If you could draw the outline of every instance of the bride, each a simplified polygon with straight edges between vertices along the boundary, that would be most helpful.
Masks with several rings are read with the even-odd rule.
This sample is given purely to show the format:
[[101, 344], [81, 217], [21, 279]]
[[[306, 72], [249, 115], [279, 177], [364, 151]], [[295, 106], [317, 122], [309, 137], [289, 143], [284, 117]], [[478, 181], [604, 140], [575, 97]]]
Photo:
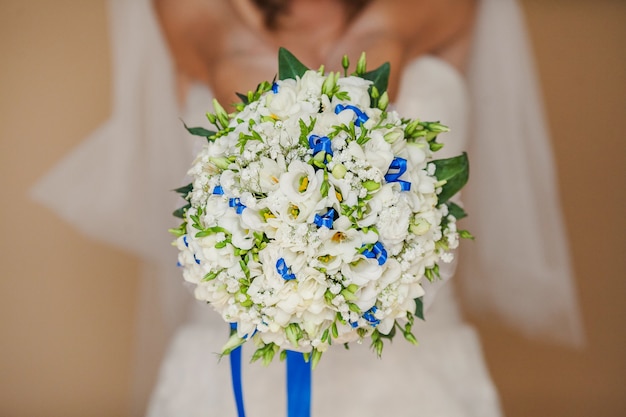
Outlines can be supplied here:
[[[326, 353], [314, 375], [313, 415], [473, 416], [501, 416], [497, 395], [484, 364], [477, 335], [459, 314], [452, 283], [460, 286], [472, 309], [497, 313], [526, 332], [559, 339], [576, 339], [580, 336], [561, 219], [555, 189], [550, 155], [519, 15], [513, 0], [332, 1], [188, 0], [111, 0], [111, 31], [113, 42], [115, 90], [112, 118], [38, 184], [33, 195], [92, 236], [132, 251], [145, 259], [143, 296], [140, 306], [137, 353], [138, 386], [148, 384], [151, 357], [159, 356], [159, 347], [173, 333], [148, 409], [148, 416], [235, 416], [235, 409], [229, 386], [228, 364], [215, 356], [229, 333], [221, 319], [205, 305], [191, 304], [191, 292], [184, 290], [166, 230], [174, 222], [169, 213], [178, 204], [169, 190], [181, 184], [196, 146], [184, 132], [178, 114], [189, 125], [200, 125], [213, 96], [225, 104], [235, 101], [234, 91], [247, 91], [264, 79], [271, 80], [276, 72], [276, 47], [285, 45], [309, 66], [337, 70], [343, 53], [355, 58], [365, 49], [370, 69], [387, 60], [392, 64], [390, 93], [397, 109], [406, 116], [442, 121], [454, 130], [444, 139], [449, 155], [469, 149], [473, 176], [463, 198], [471, 217], [466, 225], [479, 239], [463, 248], [464, 260], [458, 268], [464, 279], [443, 285], [426, 314], [427, 321], [414, 330], [421, 344], [416, 348], [400, 340], [386, 347], [381, 361], [365, 345]], [[280, 362], [267, 369], [256, 363], [244, 368], [244, 391], [250, 416], [279, 415], [284, 407], [284, 376]], [[69, 182], [84, 190], [97, 189], [94, 195], [76, 202], [66, 186]]]

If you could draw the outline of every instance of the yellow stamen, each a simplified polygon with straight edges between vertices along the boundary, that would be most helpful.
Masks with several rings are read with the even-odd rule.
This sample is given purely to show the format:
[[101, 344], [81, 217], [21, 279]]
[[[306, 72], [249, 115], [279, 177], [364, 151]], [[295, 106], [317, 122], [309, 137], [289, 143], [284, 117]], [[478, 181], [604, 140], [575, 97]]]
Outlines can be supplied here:
[[289, 213], [293, 219], [296, 219], [299, 215], [300, 211], [298, 207], [299, 206], [291, 205], [290, 205], [289, 209]]
[[305, 176], [300, 179], [299, 190], [300, 193], [302, 193], [306, 191], [308, 187], [309, 182], [308, 177]]
[[347, 236], [342, 232], [336, 232], [331, 239], [334, 243], [339, 243], [345, 240]]

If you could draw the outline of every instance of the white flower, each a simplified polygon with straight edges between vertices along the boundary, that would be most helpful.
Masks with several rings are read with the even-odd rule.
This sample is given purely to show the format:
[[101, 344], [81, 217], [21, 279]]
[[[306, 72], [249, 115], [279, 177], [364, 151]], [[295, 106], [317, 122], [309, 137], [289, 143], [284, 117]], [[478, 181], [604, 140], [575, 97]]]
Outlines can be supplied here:
[[350, 76], [350, 77], [339, 78], [336, 84], [340, 87], [340, 91], [348, 92], [349, 98], [349, 103], [355, 105], [363, 109], [370, 107], [370, 98], [368, 90], [372, 82], [359, 77]]
[[390, 165], [394, 158], [394, 154], [392, 151], [391, 146], [385, 139], [380, 131], [375, 130], [371, 132], [369, 141], [365, 143], [363, 148], [365, 157], [369, 164], [378, 169], [383, 176], [387, 172]]
[[300, 108], [300, 104], [297, 99], [296, 81], [289, 79], [287, 80], [277, 81], [279, 88], [277, 93], [266, 95], [266, 106], [270, 113], [281, 119], [286, 118], [298, 112]]
[[297, 203], [306, 201], [316, 197], [319, 193], [319, 189], [320, 183], [317, 177], [314, 169], [311, 165], [301, 161], [295, 160], [290, 163], [287, 172], [282, 175], [280, 179], [280, 191], [286, 196], [289, 201]]

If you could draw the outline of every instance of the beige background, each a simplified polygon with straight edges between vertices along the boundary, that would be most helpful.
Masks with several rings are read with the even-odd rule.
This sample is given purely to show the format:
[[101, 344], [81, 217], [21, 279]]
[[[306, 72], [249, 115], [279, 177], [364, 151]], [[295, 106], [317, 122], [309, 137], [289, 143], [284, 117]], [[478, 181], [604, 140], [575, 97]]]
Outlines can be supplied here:
[[[109, 115], [110, 81], [104, 0], [0, 0], [0, 181], [2, 194], [0, 217], [0, 417], [79, 416], [130, 416], [130, 377], [132, 324], [137, 282], [137, 261], [125, 254], [82, 237], [48, 211], [30, 202], [26, 193], [31, 184]], [[587, 349], [579, 352], [528, 340], [483, 318], [474, 320], [481, 332], [488, 361], [508, 416], [626, 416], [626, 273], [625, 250], [626, 104], [626, 2], [619, 0], [525, 0], [552, 128], [566, 218], [571, 240], [588, 339]]]

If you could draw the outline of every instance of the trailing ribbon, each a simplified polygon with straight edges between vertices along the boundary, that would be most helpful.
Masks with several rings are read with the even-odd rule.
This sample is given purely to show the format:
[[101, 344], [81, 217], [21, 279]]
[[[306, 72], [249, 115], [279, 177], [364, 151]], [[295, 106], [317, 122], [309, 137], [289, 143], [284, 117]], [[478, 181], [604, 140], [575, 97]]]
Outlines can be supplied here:
[[230, 198], [229, 201], [229, 207], [235, 208], [237, 214], [242, 214], [242, 213], [246, 207], [246, 206], [241, 203], [239, 198]]
[[[241, 345], [231, 351], [230, 356], [231, 377], [238, 417], [245, 417], [245, 412], [243, 398], [242, 380], [241, 361]], [[234, 323], [230, 323], [231, 330], [236, 330], [238, 324]]]
[[361, 253], [368, 258], [373, 259], [377, 259], [380, 266], [384, 265], [387, 259], [387, 252], [381, 242], [377, 242], [371, 250], [366, 249]]
[[353, 105], [348, 105], [338, 104], [335, 108], [335, 113], [338, 114], [343, 111], [348, 109], [353, 111], [356, 115], [355, 125], [359, 127], [369, 119], [369, 117], [362, 110], [357, 107]]
[[331, 139], [326, 136], [321, 137], [317, 135], [310, 135], [309, 138], [309, 145], [313, 150], [314, 155], [320, 152], [324, 152], [329, 155], [333, 155], [331, 144]]
[[327, 213], [322, 216], [318, 214], [315, 215], [314, 222], [318, 227], [325, 227], [329, 229], [331, 229], [333, 225], [335, 213], [335, 211], [332, 207]]
[[302, 353], [287, 350], [287, 417], [310, 417], [311, 413], [311, 361], [306, 362]]
[[[287, 350], [287, 417], [311, 417], [311, 388], [312, 384], [311, 365], [310, 361], [306, 361], [302, 353]], [[232, 385], [234, 394], [238, 417], [245, 417], [244, 399], [243, 401], [241, 345], [230, 352], [230, 362]], [[236, 330], [237, 324], [232, 322], [230, 326], [232, 330]]]
[[388, 183], [392, 182], [396, 182], [400, 184], [402, 191], [409, 191], [411, 186], [410, 182], [398, 179], [407, 171], [407, 160], [399, 157], [395, 157], [389, 166], [388, 171], [384, 178]]
[[292, 273], [290, 267], [288, 267], [284, 258], [281, 258], [277, 260], [276, 265], [277, 272], [281, 275], [283, 279], [287, 281], [296, 279], [296, 275]]

